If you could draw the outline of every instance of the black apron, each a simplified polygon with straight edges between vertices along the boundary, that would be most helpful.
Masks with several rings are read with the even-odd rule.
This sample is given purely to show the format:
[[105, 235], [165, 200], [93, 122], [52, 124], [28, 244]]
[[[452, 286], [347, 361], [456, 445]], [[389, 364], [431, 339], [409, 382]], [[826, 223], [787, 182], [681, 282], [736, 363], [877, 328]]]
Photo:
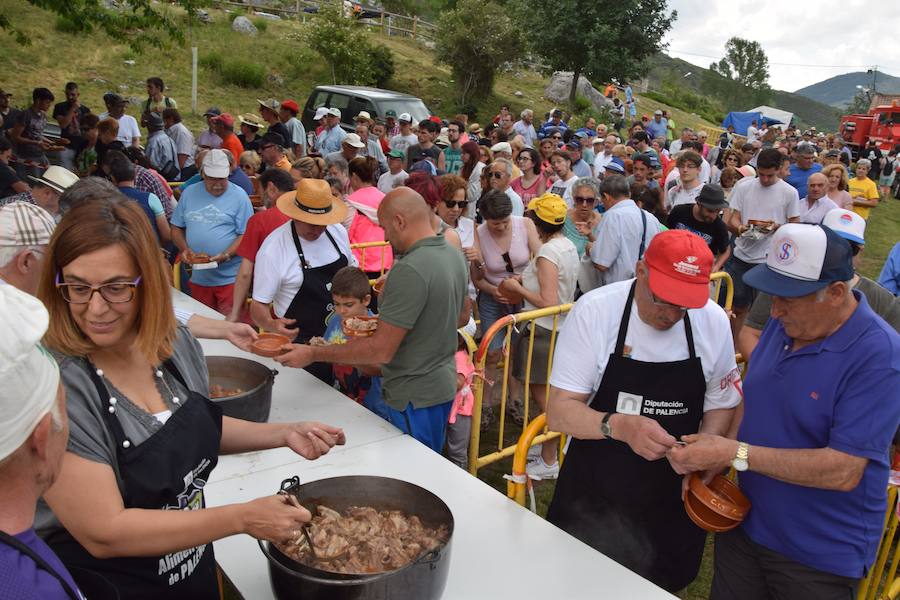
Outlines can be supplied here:
[[[676, 474], [666, 459], [648, 461], [633, 452], [625, 442], [614, 440], [583, 440], [572, 438], [547, 515], [549, 521], [628, 568], [670, 592], [675, 592], [687, 586], [698, 574], [706, 533], [689, 520], [680, 498], [682, 476]], [[624, 351], [635, 288], [633, 283], [623, 313], [614, 354], [610, 355], [600, 386], [588, 406], [598, 411], [639, 414], [655, 420], [674, 438], [697, 432], [702, 419], [706, 385], [700, 359], [696, 355], [689, 317], [685, 313], [684, 322], [689, 358], [680, 361], [652, 363], [633, 360]]]
[[[116, 443], [118, 465], [123, 485], [124, 507], [157, 510], [197, 510], [205, 507], [203, 489], [218, 459], [222, 428], [222, 413], [220, 408], [201, 394], [191, 391], [188, 397], [159, 430], [141, 444], [135, 446], [126, 437], [117, 417], [106, 410], [110, 405], [110, 397], [106, 387], [94, 367], [90, 364], [90, 375], [104, 406], [103, 415]], [[212, 543], [158, 557], [145, 557], [98, 559], [93, 557], [71, 536], [67, 535], [51, 542], [51, 546], [80, 584], [77, 569], [98, 572], [114, 585], [123, 600], [218, 600], [219, 594]], [[164, 366], [185, 388], [190, 389], [170, 359]]]
[[[330, 289], [331, 281], [338, 270], [350, 263], [326, 228], [324, 233], [338, 253], [338, 258], [331, 263], [317, 267], [310, 267], [305, 257], [299, 237], [292, 222], [290, 229], [303, 273], [303, 282], [284, 315], [284, 318], [294, 319], [299, 332], [294, 342], [300, 344], [307, 343], [311, 338], [323, 336], [326, 328], [325, 321], [333, 307]], [[316, 362], [304, 369], [329, 385], [333, 383], [332, 366], [328, 363]]]

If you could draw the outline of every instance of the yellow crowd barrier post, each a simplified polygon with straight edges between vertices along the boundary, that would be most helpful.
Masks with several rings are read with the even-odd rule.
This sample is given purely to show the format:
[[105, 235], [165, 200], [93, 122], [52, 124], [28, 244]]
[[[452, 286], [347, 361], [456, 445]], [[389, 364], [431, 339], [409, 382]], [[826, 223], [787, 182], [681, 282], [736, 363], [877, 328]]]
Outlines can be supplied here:
[[367, 249], [380, 249], [380, 267], [379, 271], [382, 276], [388, 270], [386, 267], [386, 251], [390, 246], [389, 241], [374, 241], [372, 242], [366, 242], [354, 243], [350, 245], [351, 250], [360, 250], [360, 269], [366, 272], [373, 272], [366, 268], [367, 260]]
[[[900, 590], [896, 576], [900, 559], [900, 550], [896, 546], [896, 535], [898, 528], [897, 501], [898, 491], [894, 485], [888, 488], [886, 509], [882, 536], [875, 560], [866, 577], [861, 580], [855, 600], [873, 600], [885, 598], [895, 599], [900, 592]], [[886, 572], [885, 566], [893, 550], [893, 556]], [[884, 591], [878, 596], [879, 587]]]

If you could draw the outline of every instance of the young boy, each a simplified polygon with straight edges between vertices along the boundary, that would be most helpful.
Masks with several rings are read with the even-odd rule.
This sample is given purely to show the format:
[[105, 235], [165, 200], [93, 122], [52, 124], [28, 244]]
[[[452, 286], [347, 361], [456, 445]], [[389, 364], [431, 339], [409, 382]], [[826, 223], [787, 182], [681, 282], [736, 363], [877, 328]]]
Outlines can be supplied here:
[[[369, 280], [365, 273], [358, 268], [348, 266], [339, 270], [332, 279], [331, 288], [334, 312], [329, 318], [324, 336], [325, 342], [329, 344], [342, 344], [348, 342], [341, 328], [341, 321], [347, 318], [373, 315], [367, 308], [371, 299]], [[387, 407], [382, 398], [382, 377], [369, 373], [365, 368], [361, 370], [353, 366], [334, 364], [333, 370], [341, 392], [383, 418], [388, 419]]]

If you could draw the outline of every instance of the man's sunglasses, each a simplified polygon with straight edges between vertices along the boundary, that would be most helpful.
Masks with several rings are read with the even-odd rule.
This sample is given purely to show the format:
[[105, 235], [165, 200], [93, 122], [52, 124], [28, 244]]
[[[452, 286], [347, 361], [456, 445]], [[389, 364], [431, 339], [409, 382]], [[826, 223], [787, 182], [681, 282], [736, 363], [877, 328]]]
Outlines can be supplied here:
[[507, 174], [504, 172], [499, 172], [493, 171], [492, 170], [491, 175], [494, 179], [502, 179]]
[[596, 197], [582, 197], [576, 196], [572, 198], [575, 204], [592, 204], [596, 201]]
[[469, 203], [467, 200], [459, 201], [445, 200], [444, 203], [448, 209], [453, 209], [454, 207], [458, 207], [462, 210], [466, 209]]

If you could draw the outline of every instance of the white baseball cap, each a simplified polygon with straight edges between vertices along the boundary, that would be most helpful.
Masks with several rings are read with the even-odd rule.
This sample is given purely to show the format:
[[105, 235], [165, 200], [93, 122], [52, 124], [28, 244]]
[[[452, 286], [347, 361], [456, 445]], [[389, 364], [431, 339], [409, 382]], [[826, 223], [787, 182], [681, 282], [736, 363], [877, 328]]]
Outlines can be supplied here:
[[356, 148], [362, 148], [366, 146], [361, 140], [360, 136], [355, 133], [349, 133], [341, 142], [347, 144], [350, 146]]
[[212, 149], [207, 154], [203, 160], [202, 165], [203, 174], [209, 177], [216, 178], [227, 178], [230, 174], [230, 166], [228, 158], [224, 152], [220, 149]]
[[412, 123], [412, 118], [410, 114], [408, 113], [401, 113], [398, 118], [398, 121], [410, 123]]
[[856, 243], [864, 245], [865, 243], [864, 237], [866, 225], [866, 221], [859, 215], [855, 212], [838, 208], [829, 211], [823, 219], [822, 224], [830, 228], [843, 238]]
[[316, 112], [314, 116], [313, 120], [318, 121], [325, 117], [329, 112], [327, 107], [323, 106], [317, 108]]
[[744, 274], [743, 281], [750, 286], [774, 296], [789, 298], [804, 296], [815, 292], [836, 281], [848, 281], [853, 278], [852, 253], [849, 243], [834, 231], [826, 226], [797, 223], [788, 223], [779, 227], [775, 232], [764, 264], [757, 265]]
[[340, 109], [332, 107], [327, 110], [327, 114], [339, 118], [341, 118], [341, 113]]
[[511, 154], [512, 150], [511, 144], [507, 142], [500, 142], [490, 147], [491, 153], [504, 152]]
[[41, 345], [41, 340], [49, 326], [49, 313], [38, 299], [10, 285], [0, 285], [0, 328], [4, 332], [0, 340], [0, 460], [9, 456], [25, 442], [56, 401], [59, 382], [59, 371], [56, 361]]

